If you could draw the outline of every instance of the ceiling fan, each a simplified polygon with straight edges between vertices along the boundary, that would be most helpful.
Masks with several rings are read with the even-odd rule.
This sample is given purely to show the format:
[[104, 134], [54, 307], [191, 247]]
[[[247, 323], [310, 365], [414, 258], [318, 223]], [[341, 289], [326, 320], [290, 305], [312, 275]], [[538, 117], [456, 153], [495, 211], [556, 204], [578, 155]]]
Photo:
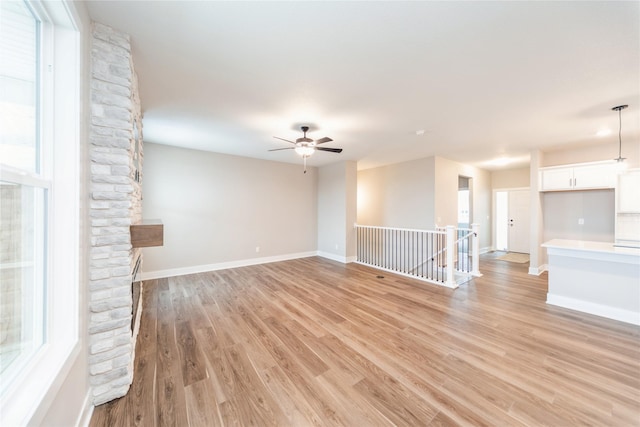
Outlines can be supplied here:
[[315, 140], [307, 137], [306, 134], [309, 129], [309, 126], [301, 126], [301, 130], [303, 131], [303, 137], [297, 139], [293, 141], [274, 136], [274, 138], [293, 144], [294, 146], [284, 148], [272, 149], [267, 151], [276, 151], [293, 149], [295, 152], [303, 157], [304, 165], [304, 173], [306, 173], [306, 159], [312, 155], [316, 151], [324, 151], [336, 153], [341, 153], [343, 149], [339, 148], [318, 147], [318, 145], [333, 141], [331, 138], [325, 137]]

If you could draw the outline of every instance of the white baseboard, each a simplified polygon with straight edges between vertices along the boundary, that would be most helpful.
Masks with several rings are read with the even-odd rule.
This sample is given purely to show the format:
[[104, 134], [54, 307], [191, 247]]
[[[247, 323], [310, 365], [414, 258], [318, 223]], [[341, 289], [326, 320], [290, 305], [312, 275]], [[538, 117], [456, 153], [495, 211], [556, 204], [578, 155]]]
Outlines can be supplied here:
[[333, 260], [339, 262], [340, 262], [345, 264], [354, 262], [357, 260], [357, 256], [347, 257], [321, 251], [318, 251], [317, 254], [318, 256]]
[[548, 270], [548, 265], [546, 264], [544, 264], [538, 267], [530, 267], [528, 273], [528, 274], [533, 275], [539, 276], [540, 275], [544, 272]]
[[76, 426], [83, 427], [88, 427], [90, 423], [95, 406], [91, 402], [92, 393], [92, 389], [90, 387], [85, 397], [83, 404], [83, 409], [76, 422]]
[[558, 306], [595, 315], [636, 325], [640, 325], [640, 313], [635, 312], [594, 303], [557, 295], [547, 294], [547, 304]]
[[218, 263], [177, 268], [145, 272], [140, 272], [140, 280], [148, 280], [162, 278], [185, 275], [225, 269], [241, 267], [269, 263], [309, 257], [319, 255], [315, 250], [309, 252], [305, 252], [266, 257], [247, 259]]
[[484, 247], [479, 249], [479, 252], [481, 255], [484, 254], [491, 252], [495, 251], [494, 250], [492, 246], [487, 246], [489, 247]]

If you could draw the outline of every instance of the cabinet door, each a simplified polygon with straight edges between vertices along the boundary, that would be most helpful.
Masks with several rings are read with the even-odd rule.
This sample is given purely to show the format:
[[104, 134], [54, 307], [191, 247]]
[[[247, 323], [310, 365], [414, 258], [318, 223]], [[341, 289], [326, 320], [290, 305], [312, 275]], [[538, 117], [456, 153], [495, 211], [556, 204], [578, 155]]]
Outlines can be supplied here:
[[640, 213], [640, 171], [634, 171], [618, 175], [617, 200], [618, 204], [617, 209], [617, 213]]
[[558, 168], [542, 170], [540, 174], [541, 180], [540, 187], [541, 191], [560, 190], [568, 190], [573, 188], [573, 168], [569, 167], [567, 168]]
[[602, 165], [578, 166], [574, 167], [574, 189], [612, 188], [615, 188], [616, 178], [616, 171], [615, 164], [606, 164]]

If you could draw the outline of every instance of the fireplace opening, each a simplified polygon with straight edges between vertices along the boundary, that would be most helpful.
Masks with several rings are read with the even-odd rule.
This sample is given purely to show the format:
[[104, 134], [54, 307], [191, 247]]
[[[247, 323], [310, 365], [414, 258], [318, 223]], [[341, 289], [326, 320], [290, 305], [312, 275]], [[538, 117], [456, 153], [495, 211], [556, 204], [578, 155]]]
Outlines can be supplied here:
[[134, 332], [139, 310], [142, 283], [139, 281], [137, 281], [137, 277], [141, 262], [141, 257], [142, 256], [138, 255], [132, 273], [131, 291], [132, 297], [132, 308], [131, 329], [132, 333]]

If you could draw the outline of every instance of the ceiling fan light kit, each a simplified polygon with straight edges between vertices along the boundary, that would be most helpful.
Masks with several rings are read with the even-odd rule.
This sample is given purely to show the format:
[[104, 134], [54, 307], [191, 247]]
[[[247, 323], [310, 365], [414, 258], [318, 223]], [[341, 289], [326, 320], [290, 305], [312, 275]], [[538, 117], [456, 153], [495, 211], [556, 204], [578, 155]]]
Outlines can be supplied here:
[[293, 141], [274, 136], [274, 138], [293, 144], [295, 146], [291, 147], [282, 148], [267, 150], [270, 151], [276, 151], [292, 149], [303, 158], [304, 166], [304, 173], [306, 173], [306, 159], [312, 155], [316, 151], [324, 151], [336, 153], [342, 153], [342, 148], [336, 148], [318, 147], [318, 145], [333, 141], [331, 138], [325, 137], [315, 140], [307, 137], [306, 134], [309, 129], [309, 126], [301, 126], [301, 130], [303, 131], [303, 137], [297, 139]]
[[313, 147], [307, 146], [296, 146], [294, 150], [296, 153], [304, 157], [309, 157], [313, 154], [315, 150], [314, 151]]

